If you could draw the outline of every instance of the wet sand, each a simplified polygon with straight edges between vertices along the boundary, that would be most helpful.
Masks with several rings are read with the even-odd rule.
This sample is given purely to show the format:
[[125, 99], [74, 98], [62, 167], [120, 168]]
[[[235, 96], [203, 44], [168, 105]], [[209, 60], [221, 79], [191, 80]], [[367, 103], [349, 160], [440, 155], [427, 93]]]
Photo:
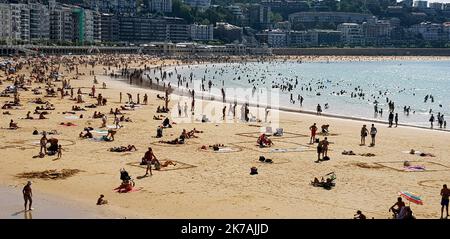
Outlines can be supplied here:
[[38, 192], [34, 192], [33, 211], [24, 211], [23, 202], [23, 198], [21, 188], [5, 187], [0, 187], [0, 219], [57, 219], [61, 218], [68, 219], [95, 219], [118, 218], [122, 217], [113, 214], [107, 210], [108, 205], [100, 206], [88, 206], [76, 201], [67, 200], [57, 196]]

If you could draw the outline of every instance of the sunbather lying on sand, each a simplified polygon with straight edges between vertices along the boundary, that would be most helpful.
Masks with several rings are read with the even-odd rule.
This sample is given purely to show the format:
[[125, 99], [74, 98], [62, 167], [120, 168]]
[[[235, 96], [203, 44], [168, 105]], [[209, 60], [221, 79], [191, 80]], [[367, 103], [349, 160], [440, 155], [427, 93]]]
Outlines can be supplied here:
[[72, 106], [72, 110], [75, 111], [85, 111], [85, 109], [80, 107], [81, 106]]
[[414, 149], [411, 149], [410, 154], [418, 154], [419, 156], [426, 157], [434, 157], [436, 156], [430, 153], [419, 152], [421, 153], [416, 152]]
[[122, 115], [119, 120], [121, 121], [119, 122], [132, 122], [132, 121], [129, 117], [125, 118], [124, 115]]
[[356, 155], [352, 150], [348, 151], [344, 150], [342, 153], [342, 155]]
[[89, 131], [91, 130], [86, 130], [86, 132], [84, 135], [83, 132], [80, 132], [79, 137], [82, 138], [93, 138], [93, 136], [91, 132]]
[[94, 119], [101, 118], [105, 115], [99, 112], [95, 111], [93, 117]]
[[322, 187], [329, 190], [330, 189], [335, 186], [334, 180], [336, 179], [333, 176], [328, 178], [325, 181], [323, 177], [322, 177], [320, 181], [319, 181], [317, 177], [314, 178], [314, 181], [311, 182], [311, 185], [317, 187]]
[[134, 149], [136, 151], [137, 151], [136, 147], [133, 145], [127, 145], [129, 146], [124, 146], [114, 147], [110, 148], [109, 151], [114, 152], [125, 152], [132, 151]]
[[160, 143], [171, 144], [184, 144], [185, 142], [186, 137], [185, 133], [185, 130], [183, 130], [184, 133], [181, 134], [180, 137], [175, 139], [171, 141], [159, 141]]
[[172, 161], [169, 160], [165, 161], [162, 165], [159, 161], [159, 160], [156, 159], [154, 160], [155, 170], [159, 170], [163, 167], [168, 167], [170, 165], [176, 166], [176, 164]]
[[91, 105], [87, 105], [84, 107], [89, 108], [94, 108], [98, 107], [94, 104], [89, 104]]

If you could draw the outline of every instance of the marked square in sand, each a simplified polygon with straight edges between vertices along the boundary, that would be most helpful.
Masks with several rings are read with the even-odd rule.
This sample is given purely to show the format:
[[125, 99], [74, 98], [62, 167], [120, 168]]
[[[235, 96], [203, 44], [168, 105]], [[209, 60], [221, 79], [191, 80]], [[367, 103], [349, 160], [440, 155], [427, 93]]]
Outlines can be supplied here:
[[374, 164], [386, 167], [397, 171], [404, 172], [422, 172], [443, 171], [449, 171], [450, 167], [449, 167], [445, 165], [430, 161], [407, 161], [409, 162], [411, 166], [422, 166], [426, 169], [424, 170], [419, 171], [419, 170], [415, 171], [411, 171], [407, 169], [405, 169], [404, 165], [404, 161], [392, 161], [388, 162], [375, 162]]
[[[269, 138], [272, 140], [284, 139], [289, 138], [293, 138], [308, 137], [308, 135], [294, 133], [288, 132], [283, 132], [283, 136], [270, 136]], [[251, 132], [247, 133], [240, 133], [236, 134], [236, 135], [244, 137], [257, 139], [262, 133], [263, 132]]]
[[260, 148], [258, 144], [257, 144], [255, 139], [255, 141], [249, 142], [241, 142], [231, 144], [246, 149], [263, 153], [282, 153], [299, 152], [314, 151], [315, 149], [310, 147], [306, 145], [302, 145], [297, 143], [281, 141], [274, 141], [274, 145], [272, 147], [264, 148]]
[[[161, 169], [159, 170], [151, 170], [154, 171], [170, 171], [177, 170], [188, 169], [197, 167], [197, 166], [181, 162], [172, 160], [176, 165], [177, 166], [170, 165], [166, 167], [161, 167]], [[128, 165], [141, 168], [144, 169], [148, 166], [144, 165], [140, 165], [140, 163], [138, 162], [132, 162], [126, 164]], [[163, 164], [168, 160], [160, 160], [160, 163]], [[152, 169], [154, 168], [153, 166]]]

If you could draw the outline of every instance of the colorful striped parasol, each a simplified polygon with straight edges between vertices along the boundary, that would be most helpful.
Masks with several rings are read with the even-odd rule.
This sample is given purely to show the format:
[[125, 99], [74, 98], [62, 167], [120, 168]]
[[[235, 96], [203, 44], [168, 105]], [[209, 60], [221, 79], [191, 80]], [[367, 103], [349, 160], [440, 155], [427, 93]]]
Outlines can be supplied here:
[[401, 191], [400, 193], [399, 191], [399, 195], [403, 197], [409, 201], [419, 205], [423, 205], [423, 203], [422, 199], [418, 196], [410, 192], [405, 191]]

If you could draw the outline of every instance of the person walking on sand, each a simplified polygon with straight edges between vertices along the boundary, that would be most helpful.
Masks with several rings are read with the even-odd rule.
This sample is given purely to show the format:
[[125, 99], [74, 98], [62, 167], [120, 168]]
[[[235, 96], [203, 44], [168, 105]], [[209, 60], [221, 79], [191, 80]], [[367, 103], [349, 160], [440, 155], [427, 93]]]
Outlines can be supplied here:
[[310, 144], [313, 144], [315, 142], [315, 138], [317, 130], [317, 127], [315, 122], [313, 125], [309, 127], [309, 128], [311, 132], [310, 140]]
[[375, 145], [375, 140], [377, 132], [377, 130], [374, 125], [373, 123], [370, 130], [371, 140], [371, 146], [374, 147]]
[[448, 213], [448, 209], [450, 193], [450, 190], [448, 189], [446, 184], [444, 184], [442, 189], [441, 190], [440, 194], [442, 198], [441, 201], [441, 219], [443, 218], [443, 214], [444, 206], [446, 209], [446, 217], [447, 219], [449, 215]]
[[27, 210], [27, 205], [29, 201], [29, 205], [28, 210], [33, 210], [32, 205], [32, 196], [31, 181], [28, 181], [26, 185], [24, 187], [22, 191], [24, 199], [24, 207], [26, 212]]
[[365, 145], [365, 139], [368, 134], [369, 133], [367, 128], [366, 125], [362, 125], [364, 126], [361, 129], [361, 140], [360, 144], [361, 146]]

